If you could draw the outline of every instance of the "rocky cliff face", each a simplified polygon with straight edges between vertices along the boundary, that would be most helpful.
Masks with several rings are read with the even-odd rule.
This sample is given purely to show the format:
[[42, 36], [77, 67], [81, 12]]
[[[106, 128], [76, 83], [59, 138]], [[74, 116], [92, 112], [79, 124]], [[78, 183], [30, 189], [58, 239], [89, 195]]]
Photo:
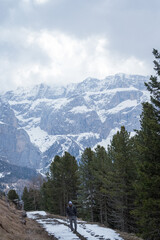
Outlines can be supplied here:
[[[110, 76], [103, 80], [89, 78], [82, 82], [77, 84], [72, 84], [66, 87], [50, 87], [42, 84], [29, 89], [20, 89], [6, 93], [3, 98], [8, 104], [8, 110], [10, 118], [10, 124], [6, 125], [7, 122], [2, 119], [1, 122], [6, 122], [0, 124], [1, 137], [1, 155], [6, 155], [9, 160], [16, 164], [28, 166], [29, 165], [35, 168], [46, 169], [56, 154], [61, 155], [65, 151], [69, 152], [79, 159], [83, 150], [87, 147], [94, 147], [98, 144], [102, 145], [106, 147], [110, 142], [111, 137], [118, 131], [123, 124], [128, 131], [134, 134], [133, 129], [139, 129], [139, 119], [141, 111], [141, 103], [149, 99], [149, 95], [144, 86], [144, 82], [148, 81], [148, 77], [140, 76], [119, 74], [114, 76]], [[4, 152], [7, 148], [7, 153]]]
[[5, 102], [1, 99], [0, 102], [0, 157], [3, 161], [20, 166], [27, 166], [31, 168], [38, 168], [40, 165], [41, 158], [41, 154], [38, 148], [33, 145], [30, 140], [29, 136], [25, 130], [19, 127], [18, 120], [15, 115], [9, 104]]

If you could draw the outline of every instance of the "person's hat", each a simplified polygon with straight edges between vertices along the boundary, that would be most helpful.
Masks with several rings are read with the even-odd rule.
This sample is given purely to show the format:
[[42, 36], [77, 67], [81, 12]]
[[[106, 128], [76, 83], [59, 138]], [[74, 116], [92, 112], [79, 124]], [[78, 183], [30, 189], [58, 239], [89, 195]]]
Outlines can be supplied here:
[[68, 201], [70, 202], [67, 204], [72, 205], [72, 201]]

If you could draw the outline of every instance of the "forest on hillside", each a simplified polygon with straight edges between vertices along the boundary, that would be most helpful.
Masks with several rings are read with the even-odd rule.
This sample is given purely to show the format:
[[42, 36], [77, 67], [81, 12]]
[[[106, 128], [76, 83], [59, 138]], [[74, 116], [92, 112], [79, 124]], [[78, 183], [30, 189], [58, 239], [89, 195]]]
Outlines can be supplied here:
[[29, 189], [25, 186], [22, 197], [27, 211], [32, 210], [44, 210], [56, 214], [65, 215], [68, 201], [72, 200], [77, 207], [78, 211], [78, 216], [89, 221], [103, 223], [105, 226], [127, 232], [133, 232], [147, 240], [160, 240], [160, 79], [160, 53], [154, 49], [153, 52], [155, 58], [154, 63], [154, 69], [157, 76], [151, 76], [149, 82], [144, 84], [150, 93], [150, 102], [144, 102], [142, 105], [142, 113], [140, 117], [140, 130], [136, 130], [135, 136], [131, 137], [123, 125], [120, 130], [116, 133], [107, 149], [98, 145], [94, 151], [90, 148], [86, 148], [82, 155], [80, 162], [78, 164], [75, 158], [66, 151], [62, 157], [57, 155], [52, 163], [46, 180], [42, 182], [37, 180]]

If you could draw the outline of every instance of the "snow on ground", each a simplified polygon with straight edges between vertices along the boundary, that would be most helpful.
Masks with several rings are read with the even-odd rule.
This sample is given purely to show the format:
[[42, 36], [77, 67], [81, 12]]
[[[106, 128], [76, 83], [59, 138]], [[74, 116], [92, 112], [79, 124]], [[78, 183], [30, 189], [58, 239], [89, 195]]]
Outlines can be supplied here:
[[32, 219], [36, 219], [37, 217], [37, 215], [44, 216], [46, 216], [47, 215], [45, 211], [35, 211], [33, 212], [27, 212], [27, 217]]
[[81, 239], [80, 236], [83, 236], [85, 239], [90, 240], [95, 240], [99, 239], [108, 240], [124, 240], [113, 230], [105, 227], [101, 227], [96, 224], [89, 224], [83, 221], [77, 221], [77, 234], [72, 232], [69, 227], [69, 223], [66, 219], [52, 218], [47, 215], [44, 211], [37, 211], [35, 212], [28, 212], [27, 215], [28, 217], [33, 219], [35, 220], [42, 225], [42, 226], [50, 235], [54, 235], [57, 239], [62, 240], [68, 240]]
[[71, 231], [70, 230], [67, 225], [61, 224], [57, 223], [59, 222], [55, 222], [53, 219], [51, 223], [46, 223], [46, 221], [44, 220], [36, 220], [41, 224], [42, 224], [44, 229], [51, 235], [54, 235], [56, 238], [62, 240], [60, 239], [67, 240], [76, 239], [80, 239], [76, 234]]

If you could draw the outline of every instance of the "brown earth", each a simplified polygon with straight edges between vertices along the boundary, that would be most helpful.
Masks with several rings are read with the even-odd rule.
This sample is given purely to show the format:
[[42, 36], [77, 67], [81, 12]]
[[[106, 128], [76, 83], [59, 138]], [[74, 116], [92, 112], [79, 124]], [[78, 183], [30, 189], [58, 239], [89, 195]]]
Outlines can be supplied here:
[[22, 223], [23, 219], [22, 218], [22, 211], [18, 211], [13, 204], [10, 203], [10, 206], [4, 199], [0, 199], [0, 240], [55, 240], [54, 236], [49, 236], [40, 226], [37, 222], [31, 219], [25, 218], [26, 222], [26, 226]]

